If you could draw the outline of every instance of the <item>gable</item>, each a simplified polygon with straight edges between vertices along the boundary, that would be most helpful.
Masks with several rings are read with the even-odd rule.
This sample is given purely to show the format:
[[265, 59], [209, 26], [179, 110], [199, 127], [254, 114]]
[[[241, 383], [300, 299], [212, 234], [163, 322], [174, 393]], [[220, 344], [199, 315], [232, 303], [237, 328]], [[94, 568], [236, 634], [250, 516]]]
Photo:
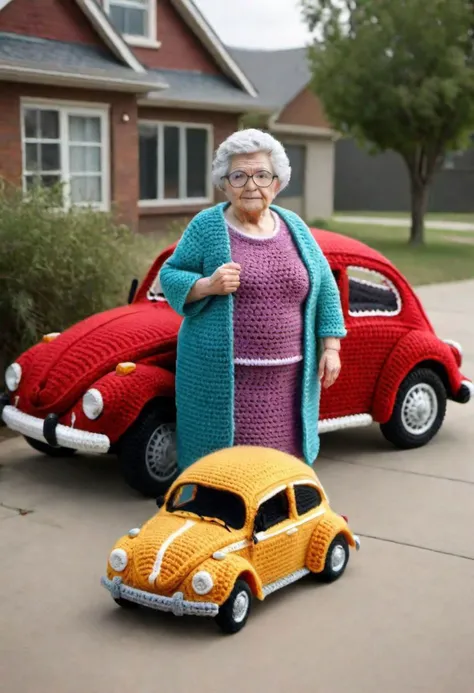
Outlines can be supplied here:
[[60, 40], [65, 42], [80, 43], [97, 46], [102, 44], [102, 40], [74, 0], [12, 0], [0, 13], [0, 31], [47, 39]]
[[214, 59], [183, 19], [169, 0], [157, 0], [156, 18], [157, 24], [157, 39], [161, 44], [159, 49], [134, 48], [133, 52], [142, 63], [148, 67], [158, 69], [166, 69], [196, 71], [212, 74], [220, 74], [221, 70]]
[[331, 127], [327, 118], [320, 100], [314, 93], [308, 85], [300, 91], [281, 111], [275, 122], [282, 125], [293, 125], [314, 127], [327, 128]]

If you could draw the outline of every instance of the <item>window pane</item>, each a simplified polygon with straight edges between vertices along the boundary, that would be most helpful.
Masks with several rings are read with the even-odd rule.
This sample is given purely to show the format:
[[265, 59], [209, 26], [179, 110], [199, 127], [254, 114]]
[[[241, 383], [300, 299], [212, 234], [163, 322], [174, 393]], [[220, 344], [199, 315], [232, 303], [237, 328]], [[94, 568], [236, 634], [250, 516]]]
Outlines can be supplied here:
[[188, 128], [186, 132], [187, 152], [187, 189], [186, 196], [189, 198], [197, 197], [202, 198], [207, 196], [208, 158], [208, 130], [193, 128]]
[[125, 8], [114, 6], [116, 5], [110, 5], [110, 18], [112, 23], [120, 33], [126, 33], [125, 28], [126, 30], [125, 23]]
[[83, 172], [101, 172], [101, 148], [94, 146], [76, 146], [72, 145], [69, 149], [70, 155], [70, 169], [72, 173]]
[[144, 10], [132, 8], [126, 8], [126, 29], [125, 33], [131, 36], [148, 36], [147, 21], [147, 14]]
[[34, 174], [25, 176], [27, 190], [30, 190], [35, 187], [52, 187], [60, 183], [60, 176], [58, 175], [52, 176], [54, 175], [37, 175]]
[[60, 148], [59, 144], [40, 144], [41, 152], [41, 169], [44, 171], [56, 171], [60, 169]]
[[39, 162], [39, 144], [35, 143], [31, 144], [27, 143], [25, 148], [26, 160], [26, 170], [30, 171], [34, 171], [40, 169]]
[[139, 165], [140, 187], [140, 200], [154, 200], [158, 198], [158, 169], [157, 140], [158, 132], [156, 126], [139, 125]]
[[70, 142], [82, 142], [101, 143], [101, 125], [100, 118], [96, 117], [78, 116], [69, 116], [69, 138]]
[[165, 199], [177, 199], [180, 197], [179, 182], [179, 127], [167, 126], [164, 129], [164, 195]]
[[40, 117], [40, 137], [43, 139], [59, 139], [59, 111], [41, 110], [39, 111]]
[[315, 487], [307, 485], [298, 485], [294, 487], [296, 503], [298, 515], [302, 515], [319, 506], [322, 500], [319, 491]]
[[391, 284], [380, 274], [374, 271], [367, 271], [350, 266], [347, 270], [349, 281], [349, 309], [352, 314], [362, 314], [375, 311], [389, 314], [398, 312], [398, 296], [394, 291]]
[[101, 176], [79, 176], [71, 178], [71, 200], [75, 203], [84, 203], [100, 202], [102, 201], [101, 188]]
[[24, 113], [24, 120], [25, 134], [26, 138], [38, 138], [39, 134], [39, 111], [36, 109], [27, 109]]
[[298, 197], [304, 195], [305, 166], [306, 152], [305, 146], [295, 145], [284, 145], [287, 154], [290, 161], [290, 165], [292, 169], [291, 178], [289, 184], [285, 190], [280, 193], [281, 197]]
[[258, 512], [258, 531], [264, 531], [289, 518], [289, 509], [286, 491], [282, 491], [261, 505]]

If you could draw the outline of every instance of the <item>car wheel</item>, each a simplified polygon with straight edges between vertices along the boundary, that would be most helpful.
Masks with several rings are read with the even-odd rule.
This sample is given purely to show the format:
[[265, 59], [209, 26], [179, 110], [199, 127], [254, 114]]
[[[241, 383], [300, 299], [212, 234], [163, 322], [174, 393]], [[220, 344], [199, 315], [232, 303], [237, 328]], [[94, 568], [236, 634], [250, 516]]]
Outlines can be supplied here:
[[402, 383], [398, 391], [392, 415], [389, 421], [380, 425], [381, 431], [385, 438], [397, 447], [403, 449], [408, 449], [420, 447], [426, 444], [436, 435], [442, 424], [446, 413], [447, 395], [445, 387], [439, 376], [433, 371], [427, 368], [418, 368], [411, 372]]
[[33, 449], [49, 456], [57, 458], [62, 457], [69, 457], [75, 454], [76, 450], [71, 448], [63, 447], [54, 447], [45, 442], [39, 441], [33, 438], [27, 437], [29, 436], [24, 436], [26, 441]]
[[171, 405], [167, 407], [164, 403], [155, 403], [145, 408], [131, 428], [123, 437], [120, 443], [118, 454], [125, 480], [133, 488], [146, 496], [153, 497], [163, 496], [178, 475], [175, 434], [174, 412]]
[[237, 633], [245, 626], [251, 610], [252, 602], [252, 593], [249, 586], [245, 580], [237, 580], [231, 593], [228, 599], [220, 608], [216, 618], [216, 622], [219, 627], [224, 633], [231, 634]]
[[333, 582], [343, 575], [349, 559], [349, 547], [346, 539], [342, 534], [338, 534], [332, 541], [328, 549], [323, 570], [319, 573], [316, 574], [316, 577], [323, 582]]

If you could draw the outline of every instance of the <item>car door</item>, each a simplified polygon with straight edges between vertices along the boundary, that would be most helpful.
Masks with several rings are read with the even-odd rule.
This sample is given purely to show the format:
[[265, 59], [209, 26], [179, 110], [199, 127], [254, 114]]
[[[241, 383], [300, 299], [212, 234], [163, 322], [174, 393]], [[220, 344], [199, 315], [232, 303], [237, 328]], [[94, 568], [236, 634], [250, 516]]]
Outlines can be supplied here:
[[315, 530], [318, 523], [324, 516], [325, 510], [324, 506], [322, 506], [323, 498], [321, 493], [315, 484], [307, 481], [293, 483], [293, 489], [295, 505], [297, 514], [297, 527], [299, 540], [296, 560], [298, 564], [297, 569], [301, 568], [305, 566], [308, 547], [310, 543], [312, 534]]
[[301, 566], [297, 566], [298, 548], [298, 533], [295, 520], [291, 515], [289, 499], [289, 489], [285, 487], [278, 490], [270, 497], [265, 499], [260, 505], [255, 519], [253, 548], [251, 550], [251, 560], [261, 580], [264, 587], [294, 572]]
[[320, 412], [320, 419], [336, 418], [357, 414], [371, 413], [376, 384], [387, 358], [399, 340], [410, 328], [405, 322], [401, 292], [387, 274], [379, 270], [374, 270], [361, 265], [348, 266], [341, 274], [338, 282], [341, 293], [347, 335], [341, 342], [341, 373], [335, 384], [322, 392]]

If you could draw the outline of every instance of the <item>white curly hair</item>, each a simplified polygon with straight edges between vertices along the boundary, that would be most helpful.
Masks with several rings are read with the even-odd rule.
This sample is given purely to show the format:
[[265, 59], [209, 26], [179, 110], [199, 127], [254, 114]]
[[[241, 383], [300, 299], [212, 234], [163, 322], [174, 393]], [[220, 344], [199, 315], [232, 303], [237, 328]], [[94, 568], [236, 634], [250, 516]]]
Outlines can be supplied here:
[[274, 174], [278, 176], [281, 192], [288, 184], [291, 177], [291, 168], [288, 156], [282, 144], [269, 133], [256, 129], [251, 128], [238, 131], [229, 136], [218, 148], [215, 154], [212, 166], [212, 180], [215, 187], [223, 188], [222, 178], [229, 173], [232, 157], [236, 155], [263, 152], [268, 154], [272, 163]]

